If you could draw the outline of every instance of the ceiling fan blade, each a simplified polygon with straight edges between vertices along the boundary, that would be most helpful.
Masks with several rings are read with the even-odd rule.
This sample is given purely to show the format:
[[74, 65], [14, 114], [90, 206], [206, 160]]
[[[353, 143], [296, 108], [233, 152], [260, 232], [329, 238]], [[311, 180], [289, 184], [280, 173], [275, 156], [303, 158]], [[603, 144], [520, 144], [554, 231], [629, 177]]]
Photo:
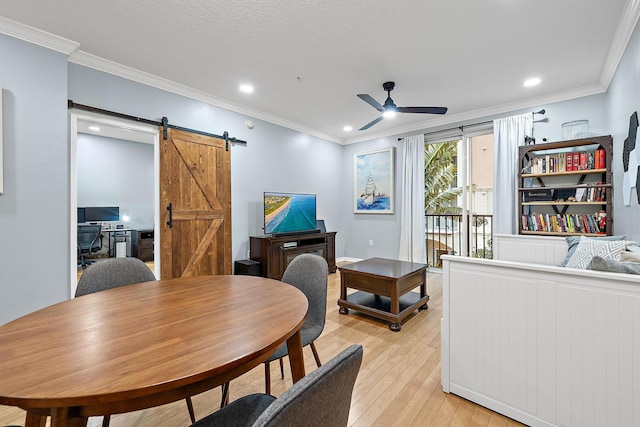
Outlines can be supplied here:
[[369, 95], [367, 94], [358, 94], [357, 96], [372, 106], [377, 110], [380, 112], [384, 112], [384, 107]]
[[385, 117], [381, 116], [377, 118], [359, 129], [359, 131], [362, 131], [367, 129], [379, 122]]
[[449, 108], [443, 107], [398, 107], [396, 112], [403, 113], [415, 113], [436, 114], [445, 114]]

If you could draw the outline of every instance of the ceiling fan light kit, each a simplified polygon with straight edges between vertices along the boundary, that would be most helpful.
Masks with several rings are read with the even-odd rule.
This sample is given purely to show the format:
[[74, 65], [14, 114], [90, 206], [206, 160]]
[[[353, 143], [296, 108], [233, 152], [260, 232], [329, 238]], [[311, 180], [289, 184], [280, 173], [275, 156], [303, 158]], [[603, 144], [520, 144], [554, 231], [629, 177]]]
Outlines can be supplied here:
[[383, 106], [368, 94], [357, 94], [358, 97], [373, 107], [383, 114], [358, 130], [361, 131], [366, 130], [380, 121], [384, 118], [394, 117], [396, 113], [409, 113], [432, 114], [444, 114], [448, 111], [446, 107], [398, 107], [393, 101], [390, 96], [390, 92], [395, 88], [395, 82], [383, 82], [383, 88], [388, 94]]

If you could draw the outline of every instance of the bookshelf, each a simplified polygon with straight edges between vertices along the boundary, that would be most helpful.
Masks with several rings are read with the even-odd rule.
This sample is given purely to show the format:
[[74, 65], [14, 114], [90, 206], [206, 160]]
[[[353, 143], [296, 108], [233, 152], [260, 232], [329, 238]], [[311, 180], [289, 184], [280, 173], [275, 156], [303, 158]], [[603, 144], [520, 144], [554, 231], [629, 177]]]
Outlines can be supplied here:
[[585, 235], [590, 236], [611, 235], [613, 231], [612, 140], [611, 136], [600, 136], [588, 138], [523, 146], [519, 148], [518, 202], [519, 206], [519, 234], [564, 236], [573, 235]]

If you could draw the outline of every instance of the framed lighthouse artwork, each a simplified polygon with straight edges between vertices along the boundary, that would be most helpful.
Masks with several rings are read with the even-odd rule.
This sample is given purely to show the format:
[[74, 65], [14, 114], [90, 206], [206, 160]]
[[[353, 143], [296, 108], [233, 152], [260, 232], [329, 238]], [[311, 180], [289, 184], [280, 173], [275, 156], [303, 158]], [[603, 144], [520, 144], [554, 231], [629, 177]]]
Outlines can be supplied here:
[[384, 149], [363, 153], [354, 154], [354, 213], [383, 214], [394, 214], [394, 180], [395, 148], [392, 147]]

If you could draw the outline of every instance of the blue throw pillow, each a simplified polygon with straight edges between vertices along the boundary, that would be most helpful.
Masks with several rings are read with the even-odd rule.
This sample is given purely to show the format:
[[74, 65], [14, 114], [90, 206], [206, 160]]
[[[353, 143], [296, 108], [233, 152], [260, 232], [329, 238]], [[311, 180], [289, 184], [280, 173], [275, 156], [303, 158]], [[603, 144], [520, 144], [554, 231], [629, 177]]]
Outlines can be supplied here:
[[[565, 258], [559, 265], [561, 267], [565, 267], [569, 260], [575, 252], [582, 236], [567, 236], [566, 241], [568, 246], [568, 250], [567, 254]], [[603, 236], [601, 237], [596, 237], [592, 239], [600, 239], [612, 241], [621, 240], [625, 240], [627, 236]], [[589, 237], [587, 238], [591, 239], [593, 238]]]

